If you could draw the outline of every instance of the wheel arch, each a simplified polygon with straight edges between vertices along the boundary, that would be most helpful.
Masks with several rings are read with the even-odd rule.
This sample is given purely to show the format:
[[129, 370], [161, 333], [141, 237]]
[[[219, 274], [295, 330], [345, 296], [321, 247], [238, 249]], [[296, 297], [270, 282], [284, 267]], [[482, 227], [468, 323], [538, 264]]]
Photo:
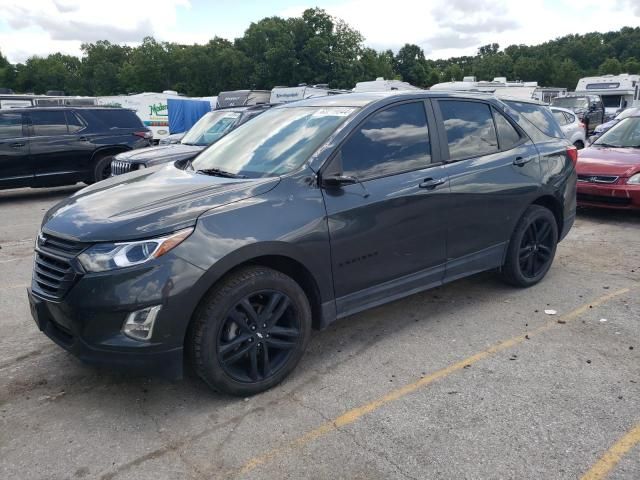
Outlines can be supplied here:
[[327, 292], [322, 292], [318, 278], [304, 262], [294, 254], [282, 251], [277, 245], [265, 244], [257, 248], [245, 247], [219, 260], [202, 278], [194, 290], [195, 298], [184, 333], [183, 343], [189, 340], [189, 331], [193, 323], [194, 316], [211, 290], [217, 286], [227, 276], [240, 269], [250, 266], [262, 266], [278, 271], [290, 277], [300, 285], [309, 301], [312, 314], [312, 327], [317, 330], [324, 328], [327, 324], [335, 318], [335, 304], [332, 296], [328, 298]]
[[551, 195], [545, 195], [538, 197], [534, 202], [533, 200], [532, 205], [538, 205], [546, 208], [550, 210], [553, 214], [555, 218], [558, 229], [558, 236], [562, 235], [563, 225], [564, 227], [563, 208], [562, 203], [555, 197]]

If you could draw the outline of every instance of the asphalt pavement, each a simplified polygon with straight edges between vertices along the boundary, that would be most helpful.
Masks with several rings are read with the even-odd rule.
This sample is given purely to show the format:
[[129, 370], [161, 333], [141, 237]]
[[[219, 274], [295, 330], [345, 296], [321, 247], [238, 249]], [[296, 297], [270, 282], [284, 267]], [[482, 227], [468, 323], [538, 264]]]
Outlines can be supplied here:
[[494, 273], [484, 273], [338, 321], [322, 332], [314, 332], [308, 351], [291, 377], [273, 390], [244, 400], [212, 393], [191, 373], [182, 382], [131, 376], [85, 366], [38, 331], [31, 318], [25, 291], [30, 282], [34, 239], [45, 210], [79, 188], [0, 191], [0, 479], [201, 479], [205, 478], [486, 479], [640, 479], [640, 213], [581, 210], [572, 232], [559, 246], [556, 260], [545, 281], [525, 291], [504, 285]]

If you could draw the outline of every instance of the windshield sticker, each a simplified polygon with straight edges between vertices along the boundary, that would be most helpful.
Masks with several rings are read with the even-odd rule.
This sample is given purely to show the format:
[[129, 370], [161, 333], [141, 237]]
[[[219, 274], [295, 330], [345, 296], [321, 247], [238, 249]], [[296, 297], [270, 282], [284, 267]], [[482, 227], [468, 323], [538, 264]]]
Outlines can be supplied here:
[[313, 117], [327, 116], [340, 117], [345, 117], [350, 115], [356, 108], [320, 108], [314, 112]]

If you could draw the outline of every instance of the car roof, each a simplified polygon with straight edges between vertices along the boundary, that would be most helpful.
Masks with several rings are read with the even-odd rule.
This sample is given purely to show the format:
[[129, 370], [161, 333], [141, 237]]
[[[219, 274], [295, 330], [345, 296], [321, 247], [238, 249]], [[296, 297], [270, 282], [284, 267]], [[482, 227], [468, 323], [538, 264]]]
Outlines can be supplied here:
[[364, 107], [371, 104], [380, 102], [387, 103], [411, 99], [441, 98], [445, 97], [458, 98], [497, 99], [492, 93], [474, 92], [440, 91], [418, 90], [407, 91], [366, 92], [339, 94], [319, 97], [315, 97], [279, 105], [274, 108], [293, 108], [306, 106], [317, 107]]

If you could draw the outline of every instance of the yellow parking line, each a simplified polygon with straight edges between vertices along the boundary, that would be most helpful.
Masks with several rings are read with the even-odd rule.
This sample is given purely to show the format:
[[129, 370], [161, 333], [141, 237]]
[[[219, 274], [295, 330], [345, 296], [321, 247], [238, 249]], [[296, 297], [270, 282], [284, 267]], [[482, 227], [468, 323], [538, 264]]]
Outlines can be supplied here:
[[424, 377], [414, 382], [393, 390], [379, 398], [361, 406], [354, 408], [308, 432], [288, 443], [249, 460], [235, 473], [242, 475], [247, 473], [268, 462], [282, 454], [302, 447], [346, 425], [356, 422], [359, 418], [380, 408], [438, 380], [499, 352], [522, 343], [528, 338], [546, 331], [558, 325], [558, 321], [566, 323], [577, 318], [591, 308], [601, 305], [614, 298], [629, 292], [630, 288], [624, 288], [600, 297], [591, 302], [587, 303], [564, 315], [557, 317], [525, 335], [521, 335], [498, 343], [482, 351]]
[[606, 478], [612, 469], [617, 465], [624, 455], [634, 447], [640, 443], [640, 423], [639, 423], [629, 431], [612, 446], [585, 475], [581, 476], [581, 480], [600, 480]]

